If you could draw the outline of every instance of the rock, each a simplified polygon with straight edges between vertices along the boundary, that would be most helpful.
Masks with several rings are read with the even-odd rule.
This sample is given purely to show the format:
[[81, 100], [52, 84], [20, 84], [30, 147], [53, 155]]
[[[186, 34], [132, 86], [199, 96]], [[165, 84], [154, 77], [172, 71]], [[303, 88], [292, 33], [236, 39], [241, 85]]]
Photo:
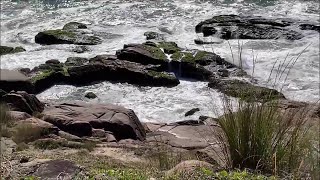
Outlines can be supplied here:
[[44, 63], [50, 65], [55, 65], [60, 64], [60, 61], [55, 59], [50, 59], [52, 60], [48, 60]]
[[190, 116], [194, 114], [199, 111], [201, 110], [198, 108], [194, 108], [185, 113], [185, 117]]
[[146, 35], [146, 39], [149, 40], [159, 40], [164, 41], [165, 39], [163, 34], [160, 34], [156, 32], [148, 31], [149, 32], [145, 32], [144, 35], [145, 37]]
[[60, 130], [58, 133], [58, 137], [59, 135], [62, 139], [63, 138], [67, 140], [74, 141], [79, 141], [83, 140], [79, 137], [68, 133]]
[[267, 19], [259, 17], [255, 17], [232, 15], [219, 15], [212, 18], [199, 23], [195, 29], [197, 33], [203, 33], [204, 36], [216, 35], [223, 39], [278, 39], [282, 37], [286, 39], [293, 40], [301, 39], [303, 36], [301, 33], [285, 28], [293, 23], [286, 20], [278, 19]]
[[106, 132], [106, 138], [107, 142], [117, 142], [117, 140], [114, 136], [112, 132], [108, 131], [104, 131]]
[[36, 96], [27, 93], [22, 91], [17, 91], [19, 92], [12, 92], [7, 94], [3, 97], [3, 101], [7, 103], [10, 107], [10, 109], [16, 111], [25, 112], [29, 114], [33, 114], [37, 112], [40, 113], [44, 110], [44, 104], [37, 99]]
[[25, 91], [31, 93], [35, 92], [34, 91], [34, 88], [32, 84], [25, 75], [19, 72], [20, 71], [12, 70], [0, 69], [0, 86], [3, 91], [9, 92], [13, 90], [16, 91]]
[[85, 97], [89, 99], [93, 99], [97, 98], [97, 95], [92, 92], [89, 92], [85, 94]]
[[152, 86], [175, 86], [179, 84], [178, 79], [172, 74], [164, 72], [158, 72], [147, 70], [147, 67], [141, 64], [136, 63], [123, 60], [119, 60], [112, 56], [97, 56], [89, 60], [89, 63], [81, 66], [74, 66], [68, 68], [68, 72], [70, 76], [69, 82], [75, 84], [84, 84], [91, 83], [96, 81], [111, 80], [111, 81], [126, 82], [133, 84]]
[[206, 41], [204, 41], [200, 39], [196, 39], [194, 40], [195, 44], [201, 45], [206, 44], [218, 44], [223, 42]]
[[23, 156], [20, 160], [19, 162], [21, 163], [25, 163], [29, 162], [30, 158], [25, 156]]
[[106, 136], [106, 132], [102, 129], [93, 129], [92, 132], [92, 137], [103, 138], [107, 137]]
[[171, 54], [181, 51], [182, 49], [178, 47], [178, 45], [174, 42], [170, 42], [163, 41], [159, 42], [156, 44], [158, 48], [164, 49], [162, 50], [167, 54]]
[[123, 107], [112, 105], [106, 105], [78, 103], [61, 103], [63, 104], [52, 105], [45, 109], [44, 113], [44, 120], [55, 125], [60, 129], [71, 134], [76, 135], [80, 137], [87, 136], [92, 136], [92, 129], [103, 129], [112, 132], [117, 140], [126, 139], [130, 138], [131, 139], [144, 140], [146, 136], [144, 129], [138, 118], [132, 110], [123, 108]]
[[49, 123], [37, 118], [32, 118], [34, 117], [19, 121], [17, 123], [18, 125], [22, 125], [24, 126], [29, 125], [35, 129], [39, 130], [41, 134], [39, 135], [44, 136], [51, 134], [53, 134], [57, 135], [59, 130], [57, 127], [52, 124]]
[[162, 65], [167, 66], [169, 61], [168, 60], [164, 52], [154, 44], [147, 43], [145, 44], [132, 44], [124, 45], [124, 48], [116, 53], [118, 59], [123, 60], [140, 63], [145, 65], [150, 64], [158, 64]]
[[80, 66], [86, 64], [90, 63], [89, 62], [89, 59], [85, 58], [77, 57], [69, 57], [65, 63], [66, 66]]
[[87, 29], [87, 26], [85, 24], [77, 22], [70, 22], [66, 24], [65, 24], [63, 28], [63, 30], [67, 30], [82, 29]]
[[171, 62], [172, 66], [179, 74], [179, 76], [188, 78], [192, 78], [200, 80], [207, 80], [212, 76], [214, 75], [214, 72], [218, 73], [218, 70], [221, 69], [230, 68], [234, 68], [234, 65], [226, 61], [219, 56], [213, 53], [202, 51], [197, 50], [193, 50], [191, 51], [179, 51], [172, 54], [171, 57], [172, 61]]
[[91, 50], [86, 46], [78, 46], [74, 48], [73, 51], [74, 52], [79, 53], [83, 53]]
[[177, 175], [182, 175], [186, 176], [187, 174], [192, 175], [199, 173], [199, 169], [203, 169], [203, 168], [207, 170], [216, 171], [218, 168], [215, 166], [209, 163], [203, 161], [193, 160], [188, 160], [180, 163], [173, 168], [166, 172], [166, 177], [174, 177]]
[[101, 44], [102, 40], [98, 37], [84, 34], [84, 33], [74, 31], [66, 30], [61, 30], [57, 29], [59, 30], [49, 30], [38, 33], [35, 37], [35, 42], [39, 44], [45, 45], [58, 44], [68, 44], [87, 45], [94, 45]]
[[21, 47], [14, 47], [16, 48], [12, 47], [4, 46], [0, 46], [0, 56], [3, 55], [16, 53], [21, 52], [27, 51], [23, 48]]
[[320, 26], [318, 25], [306, 24], [302, 24], [298, 26], [301, 28], [299, 29], [304, 30], [314, 30], [320, 32]]
[[240, 98], [247, 101], [269, 101], [275, 99], [280, 99], [285, 98], [283, 94], [273, 89], [271, 89], [254, 85], [247, 82], [234, 79], [235, 80], [219, 79], [211, 79], [211, 80], [208, 85], [211, 88], [217, 89], [221, 92], [229, 96], [236, 97]]
[[27, 113], [23, 112], [15, 111], [9, 111], [9, 114], [11, 118], [17, 121], [23, 120], [33, 117]]
[[41, 179], [52, 180], [60, 179], [69, 180], [76, 178], [77, 173], [81, 170], [77, 165], [72, 162], [67, 160], [63, 160], [57, 159], [58, 160], [53, 160], [42, 163], [41, 165], [37, 167], [31, 175], [34, 176], [35, 176]]

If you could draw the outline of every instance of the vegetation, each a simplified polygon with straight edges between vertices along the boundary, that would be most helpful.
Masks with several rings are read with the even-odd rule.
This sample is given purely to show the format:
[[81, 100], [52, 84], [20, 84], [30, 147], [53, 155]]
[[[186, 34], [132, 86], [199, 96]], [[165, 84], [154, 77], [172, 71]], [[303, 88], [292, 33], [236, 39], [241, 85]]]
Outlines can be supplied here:
[[167, 61], [167, 58], [165, 54], [160, 48], [148, 45], [143, 45], [144, 49], [151, 53], [151, 54], [153, 58], [165, 61]]
[[11, 117], [10, 116], [8, 112], [8, 107], [4, 104], [0, 104], [0, 131], [1, 129], [0, 133], [0, 137], [6, 136], [4, 137], [6, 137], [10, 136], [10, 132], [9, 128], [13, 126], [13, 122]]
[[303, 160], [305, 159], [310, 146], [309, 139], [306, 139], [308, 131], [308, 127], [305, 126], [306, 121], [305, 116], [306, 112], [279, 112], [277, 101], [266, 103], [245, 102], [240, 100], [236, 106], [237, 112], [233, 107], [235, 106], [226, 99], [224, 109], [225, 115], [220, 118], [218, 122], [222, 129], [223, 133], [218, 134], [221, 146], [224, 151], [225, 159], [229, 167], [233, 168], [258, 170], [267, 173], [272, 173], [275, 175], [284, 175], [284, 172], [291, 174], [297, 173]]

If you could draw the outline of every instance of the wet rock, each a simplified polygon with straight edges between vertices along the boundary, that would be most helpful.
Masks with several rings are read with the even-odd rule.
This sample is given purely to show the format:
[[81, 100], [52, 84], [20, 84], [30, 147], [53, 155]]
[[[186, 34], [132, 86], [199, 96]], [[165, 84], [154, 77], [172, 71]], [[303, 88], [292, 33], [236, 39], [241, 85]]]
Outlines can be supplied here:
[[17, 53], [26, 51], [24, 48], [20, 47], [14, 47], [16, 48], [12, 47], [4, 46], [0, 46], [0, 56], [3, 55]]
[[190, 116], [194, 114], [199, 111], [201, 110], [198, 108], [194, 108], [190, 110], [185, 113], [185, 117]]
[[43, 112], [44, 116], [44, 120], [55, 125], [60, 129], [71, 134], [81, 137], [86, 136], [92, 136], [92, 129], [103, 129], [112, 132], [117, 140], [126, 139], [133, 139], [144, 140], [146, 135], [144, 129], [139, 120], [133, 111], [119, 106], [111, 105], [101, 105], [97, 104], [93, 105], [82, 103], [64, 103], [50, 106]]
[[149, 40], [161, 40], [161, 41], [165, 40], [164, 35], [162, 34], [160, 34], [156, 32], [148, 31], [149, 32], [145, 32], [144, 35], [145, 37], [146, 35], [146, 39]]
[[211, 88], [217, 89], [221, 92], [229, 96], [236, 97], [240, 98], [247, 101], [268, 101], [274, 99], [280, 99], [285, 98], [283, 94], [273, 89], [271, 89], [254, 85], [247, 82], [234, 79], [235, 80], [221, 79], [211, 79], [211, 80], [208, 85]]
[[83, 53], [89, 51], [91, 50], [86, 46], [79, 46], [75, 47], [72, 51], [78, 53]]
[[169, 62], [165, 54], [161, 49], [154, 45], [150, 45], [150, 43], [146, 43], [148, 44], [132, 44], [124, 45], [124, 48], [116, 53], [118, 59], [123, 60], [140, 63], [145, 65], [150, 64], [158, 64], [166, 66]]
[[306, 24], [302, 24], [298, 26], [301, 28], [299, 29], [304, 30], [314, 30], [320, 32], [320, 26], [318, 25]]
[[97, 95], [92, 92], [89, 92], [85, 94], [85, 97], [89, 99], [93, 99], [97, 98]]
[[69, 57], [65, 63], [66, 66], [79, 66], [89, 63], [89, 59], [80, 57]]
[[52, 60], [48, 60], [44, 63], [49, 65], [53, 64], [52, 65], [60, 64], [60, 61], [56, 59], [50, 59]]
[[201, 45], [208, 44], [218, 44], [222, 42], [207, 41], [205, 41], [200, 39], [196, 39], [194, 40], [195, 44]]
[[158, 48], [164, 49], [162, 50], [167, 54], [171, 54], [181, 51], [182, 49], [178, 47], [178, 45], [174, 42], [170, 42], [163, 41], [159, 42], [156, 44]]
[[37, 99], [36, 96], [27, 93], [22, 91], [17, 91], [19, 92], [12, 92], [7, 94], [3, 97], [3, 101], [7, 103], [10, 107], [10, 109], [16, 111], [25, 112], [29, 114], [33, 114], [37, 112], [40, 113], [44, 110], [44, 104]]
[[301, 33], [285, 28], [293, 23], [287, 20], [277, 19], [267, 19], [259, 17], [253, 17], [233, 15], [219, 15], [212, 18], [199, 23], [195, 29], [197, 33], [203, 33], [204, 36], [216, 35], [223, 39], [276, 39], [283, 38], [293, 40], [301, 39], [303, 36]]
[[87, 26], [85, 24], [77, 22], [70, 22], [66, 24], [65, 24], [63, 28], [63, 30], [68, 30], [83, 29], [87, 29]]
[[38, 33], [35, 37], [35, 42], [39, 44], [45, 45], [58, 44], [68, 44], [87, 45], [94, 45], [101, 44], [102, 40], [98, 37], [84, 34], [84, 33], [74, 31], [66, 30], [61, 30], [57, 29], [59, 30], [49, 30]]
[[32, 84], [26, 76], [18, 71], [14, 70], [12, 70], [0, 69], [0, 86], [3, 91], [8, 92], [13, 91], [11, 90], [18, 91], [25, 91], [31, 93], [35, 92], [34, 91], [34, 88]]
[[81, 169], [75, 164], [73, 162], [66, 160], [61, 160], [57, 159], [59, 160], [53, 160], [43, 163], [37, 167], [31, 175], [38, 177], [41, 179], [52, 180], [60, 179], [69, 180], [76, 178], [77, 173], [79, 173]]

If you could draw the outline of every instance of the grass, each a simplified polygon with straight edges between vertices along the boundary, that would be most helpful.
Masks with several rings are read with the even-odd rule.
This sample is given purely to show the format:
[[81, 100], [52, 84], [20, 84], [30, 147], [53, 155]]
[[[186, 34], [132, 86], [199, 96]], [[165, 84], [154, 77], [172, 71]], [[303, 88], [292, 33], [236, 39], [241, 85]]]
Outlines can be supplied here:
[[1, 129], [0, 133], [0, 137], [10, 137], [11, 133], [10, 131], [10, 127], [12, 127], [14, 123], [13, 120], [10, 116], [8, 112], [9, 110], [7, 106], [8, 105], [2, 104], [0, 104], [0, 131]]

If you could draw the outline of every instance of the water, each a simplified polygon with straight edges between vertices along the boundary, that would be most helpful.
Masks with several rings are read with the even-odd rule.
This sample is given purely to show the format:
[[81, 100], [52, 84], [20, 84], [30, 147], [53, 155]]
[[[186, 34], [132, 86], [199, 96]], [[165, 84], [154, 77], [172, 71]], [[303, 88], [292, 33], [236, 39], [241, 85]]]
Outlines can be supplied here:
[[[315, 102], [319, 99], [319, 33], [315, 31], [300, 31], [306, 36], [298, 41], [278, 40], [244, 40], [239, 42], [235, 40], [229, 41], [234, 54], [233, 59], [227, 41], [218, 44], [201, 46], [193, 43], [198, 36], [194, 31], [194, 26], [201, 21], [216, 15], [224, 14], [257, 15], [272, 18], [290, 18], [300, 21], [319, 24], [319, 5], [317, 0], [284, 1], [268, 0], [175, 0], [152, 1], [142, 0], [118, 0], [100, 1], [59, 0], [7, 1], [3, 0], [1, 4], [1, 45], [22, 46], [28, 51], [16, 54], [1, 56], [1, 68], [13, 69], [21, 67], [34, 67], [50, 59], [58, 59], [63, 62], [70, 56], [93, 57], [99, 54], [113, 54], [126, 43], [141, 43], [145, 41], [144, 31], [153, 31], [162, 32], [168, 40], [177, 42], [179, 46], [190, 49], [197, 49], [213, 51], [231, 62], [239, 63], [239, 59], [237, 54], [238, 44], [243, 44], [242, 64], [246, 71], [257, 79], [259, 84], [266, 86], [274, 86], [278, 89], [281, 89], [287, 98], [300, 101]], [[37, 96], [44, 100], [85, 100], [82, 95], [87, 91], [95, 91], [99, 97], [98, 102], [119, 104], [134, 110], [143, 121], [158, 121], [165, 122], [196, 118], [200, 115], [214, 115], [212, 106], [220, 107], [219, 94], [214, 90], [206, 88], [207, 82], [198, 82], [182, 81], [179, 86], [172, 88], [139, 88], [131, 85], [123, 84], [101, 83], [96, 85], [83, 87], [61, 86], [56, 86]], [[62, 28], [64, 24], [71, 21], [76, 21], [88, 24], [91, 29], [102, 34], [104, 39], [102, 44], [95, 46], [90, 46], [90, 51], [78, 55], [72, 51], [75, 45], [58, 45], [42, 46], [34, 43], [34, 36], [40, 31], [48, 29]], [[287, 79], [285, 75], [275, 83], [277, 71], [273, 69], [273, 74], [269, 81], [269, 75], [274, 65], [278, 68], [289, 52], [288, 59], [296, 57], [308, 46], [291, 69]], [[199, 107], [202, 111], [191, 117], [185, 118], [184, 113], [193, 107]], [[256, 62], [253, 66], [252, 55], [257, 56]], [[212, 40], [209, 36], [207, 40]]]

